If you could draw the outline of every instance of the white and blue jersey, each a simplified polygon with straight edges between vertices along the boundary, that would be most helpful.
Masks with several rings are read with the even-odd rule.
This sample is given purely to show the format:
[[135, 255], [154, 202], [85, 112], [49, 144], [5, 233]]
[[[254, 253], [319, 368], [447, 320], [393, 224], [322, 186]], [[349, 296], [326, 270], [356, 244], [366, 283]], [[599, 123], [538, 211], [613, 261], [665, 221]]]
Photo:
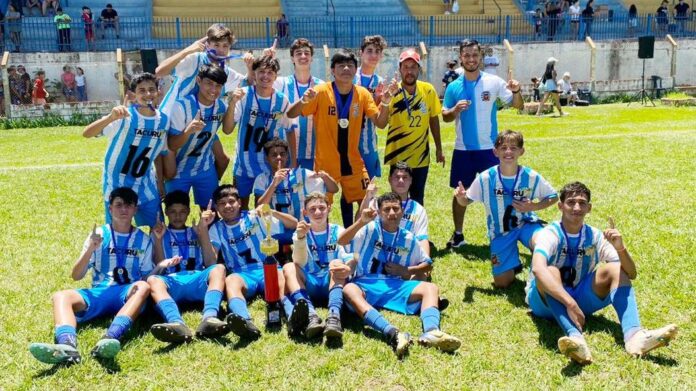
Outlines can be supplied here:
[[395, 233], [387, 232], [382, 229], [379, 218], [360, 229], [353, 239], [353, 251], [358, 254], [358, 263], [356, 271], [356, 278], [364, 276], [374, 278], [396, 278], [387, 274], [384, 267], [386, 263], [396, 263], [404, 267], [415, 266], [425, 262], [431, 265], [432, 261], [421, 249], [415, 236], [410, 232], [400, 227]]
[[403, 216], [401, 220], [400, 227], [405, 229], [410, 232], [415, 236], [417, 241], [425, 240], [429, 240], [428, 227], [428, 217], [425, 208], [419, 203], [411, 199], [408, 199], [402, 203], [403, 209]]
[[[307, 256], [307, 262], [303, 268], [306, 273], [322, 276], [328, 272], [328, 266], [331, 261], [335, 260], [339, 260], [345, 263], [353, 258], [353, 254], [346, 251], [344, 247], [338, 244], [338, 238], [345, 229], [337, 224], [329, 224], [327, 230], [316, 232], [311, 231], [307, 233], [305, 244]], [[296, 233], [293, 236], [293, 242], [297, 245], [298, 241]]]
[[[297, 159], [313, 160], [315, 155], [315, 149], [314, 126], [313, 115], [307, 116], [300, 116], [292, 120], [292, 126], [297, 136]], [[294, 75], [284, 77], [278, 77], [274, 83], [274, 88], [286, 96], [291, 104], [301, 99], [307, 89], [324, 83], [321, 79], [314, 77], [310, 77], [309, 83], [299, 83]]]
[[205, 125], [201, 131], [191, 134], [186, 142], [176, 153], [177, 172], [175, 178], [187, 178], [194, 177], [201, 173], [216, 169], [212, 149], [213, 145], [227, 109], [227, 105], [223, 99], [217, 99], [211, 107], [199, 104], [196, 94], [191, 94], [177, 100], [171, 114], [171, 135], [177, 135], [182, 134], [188, 125], [200, 111], [200, 116]]
[[[200, 52], [187, 55], [181, 62], [176, 65], [171, 74], [173, 78], [172, 84], [159, 105], [160, 109], [167, 114], [171, 115], [174, 104], [177, 100], [188, 95], [197, 90], [196, 77], [200, 66], [204, 64], [216, 63], [210, 59], [206, 52]], [[224, 69], [227, 75], [227, 81], [223, 87], [221, 96], [234, 91], [246, 77], [226, 65]]]
[[[365, 117], [363, 124], [359, 145], [359, 149], [362, 156], [366, 156], [373, 153], [377, 153], [377, 137], [376, 128], [373, 122]], [[383, 78], [375, 74], [368, 76], [363, 75], [360, 68], [358, 68], [353, 84], [365, 87], [372, 95], [376, 102], [378, 97], [375, 94], [378, 85], [383, 82]]]
[[238, 125], [237, 152], [234, 168], [234, 176], [241, 177], [254, 178], [261, 174], [271, 172], [262, 149], [265, 143], [276, 137], [286, 141], [288, 140], [287, 132], [292, 132], [285, 114], [289, 105], [288, 99], [281, 93], [275, 90], [271, 97], [265, 98], [257, 96], [254, 87], [246, 87], [244, 96], [235, 106], [235, 121]]
[[[217, 251], [221, 251], [228, 271], [233, 272], [239, 272], [255, 270], [261, 268], [266, 257], [261, 251], [261, 242], [266, 236], [266, 228], [264, 220], [257, 215], [256, 211], [252, 210], [247, 213], [243, 213], [239, 220], [232, 225], [228, 225], [222, 220], [217, 221], [209, 229], [210, 241]], [[280, 233], [281, 227], [280, 221], [276, 218], [272, 216], [271, 235]]]
[[167, 268], [164, 274], [181, 273], [186, 273], [199, 270], [204, 270], [206, 267], [204, 263], [203, 255], [199, 243], [198, 237], [194, 229], [189, 226], [184, 229], [177, 229], [167, 228], [167, 229], [162, 239], [163, 245], [164, 258], [167, 259], [177, 256], [181, 256], [183, 258], [179, 264], [175, 266]]
[[498, 164], [479, 174], [467, 191], [467, 196], [470, 200], [484, 203], [486, 210], [488, 233], [491, 240], [522, 226], [525, 222], [537, 222], [539, 217], [533, 212], [519, 212], [512, 205], [513, 200], [525, 201], [530, 200], [545, 200], [557, 197], [557, 193], [545, 179], [535, 171], [525, 166], [518, 166], [518, 172], [516, 176], [508, 177], [500, 175]]
[[112, 122], [104, 128], [101, 134], [109, 139], [104, 163], [103, 180], [103, 187], [104, 200], [107, 201], [112, 190], [119, 187], [128, 187], [132, 189], [138, 194], [139, 205], [159, 198], [159, 194], [154, 166], [154, 161], [166, 148], [166, 140], [167, 134], [170, 130], [170, 121], [168, 116], [156, 110], [154, 116], [150, 117], [140, 114], [134, 106], [128, 109], [130, 116]]
[[461, 100], [469, 100], [470, 104], [467, 110], [463, 110], [455, 119], [455, 130], [456, 136], [454, 150], [484, 150], [493, 149], [498, 134], [497, 115], [498, 108], [496, 102], [498, 98], [508, 104], [512, 102], [513, 94], [507, 87], [507, 83], [499, 77], [485, 72], [479, 72], [479, 77], [474, 81], [469, 81], [465, 77], [461, 77], [449, 84], [446, 89], [443, 104], [443, 109], [450, 110]]
[[[92, 270], [92, 288], [128, 284], [141, 280], [151, 272], [154, 267], [152, 259], [152, 244], [149, 236], [136, 227], [131, 227], [131, 233], [119, 233], [112, 230], [109, 223], [97, 228], [96, 233], [103, 238], [101, 245], [90, 255], [89, 266]], [[90, 248], [90, 234], [84, 242], [83, 252]]]
[[[277, 186], [272, 196], [270, 203], [271, 208], [281, 212], [290, 214], [298, 220], [302, 218], [301, 213], [305, 199], [310, 193], [315, 192], [326, 193], [326, 187], [323, 181], [320, 177], [315, 177], [315, 172], [301, 168], [296, 169], [291, 169], [284, 181]], [[269, 173], [265, 173], [256, 177], [253, 188], [254, 194], [257, 198], [263, 195], [270, 186], [273, 179], [273, 174]]]

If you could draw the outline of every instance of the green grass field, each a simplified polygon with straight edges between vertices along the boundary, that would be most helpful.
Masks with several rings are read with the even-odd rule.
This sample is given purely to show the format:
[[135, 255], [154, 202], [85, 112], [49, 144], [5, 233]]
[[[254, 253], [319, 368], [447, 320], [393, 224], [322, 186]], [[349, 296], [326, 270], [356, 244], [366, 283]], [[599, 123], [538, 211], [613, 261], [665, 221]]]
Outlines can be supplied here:
[[[581, 180], [592, 189], [594, 208], [588, 223], [605, 228], [607, 217], [612, 215], [638, 265], [637, 294], [642, 324], [650, 329], [674, 322], [681, 328], [676, 342], [640, 360], [630, 358], [623, 350], [621, 331], [611, 306], [588, 319], [587, 338], [596, 363], [583, 367], [571, 364], [555, 348], [561, 331], [554, 322], [530, 317], [522, 293], [529, 269], [518, 276], [519, 281], [507, 290], [492, 289], [483, 208], [480, 204], [470, 208], [464, 225], [468, 246], [457, 252], [436, 251], [434, 280], [452, 303], [442, 316], [442, 329], [463, 339], [462, 348], [453, 356], [415, 346], [407, 358], [400, 362], [376, 333], [366, 330], [355, 318], [345, 321], [344, 345], [339, 348], [290, 341], [285, 332], [264, 334], [260, 341], [240, 345], [235, 335], [221, 341], [202, 341], [171, 348], [155, 340], [147, 331], [157, 316], [143, 316], [127, 335], [124, 349], [113, 363], [100, 363], [86, 356], [110, 322], [109, 318], [89, 323], [78, 328], [79, 348], [85, 358], [80, 366], [51, 368], [34, 360], [27, 351], [29, 342], [50, 342], [54, 336], [50, 297], [55, 290], [89, 286], [89, 278], [74, 283], [69, 272], [92, 225], [103, 221], [100, 180], [105, 140], [83, 140], [77, 127], [0, 131], [0, 248], [4, 257], [0, 265], [0, 389], [308, 389], [418, 390], [423, 389], [696, 389], [695, 268], [696, 253], [695, 197], [688, 194], [695, 188], [696, 109], [610, 105], [569, 109], [569, 118], [537, 118], [504, 111], [499, 116], [500, 127], [524, 131], [527, 150], [521, 161], [537, 170], [557, 188], [570, 181]], [[452, 230], [450, 213], [451, 191], [448, 187], [449, 168], [431, 167], [426, 199], [432, 241], [442, 249]], [[383, 312], [396, 326], [417, 336], [421, 328], [419, 318]], [[443, 140], [449, 161], [454, 139], [452, 126], [443, 127]], [[198, 307], [184, 312], [185, 321], [194, 329], [201, 319]], [[258, 299], [250, 307], [256, 323], [263, 324], [264, 304]], [[539, 213], [546, 221], [559, 218], [554, 206]], [[228, 153], [233, 150], [233, 136], [222, 137]], [[522, 251], [528, 266], [529, 251]]]

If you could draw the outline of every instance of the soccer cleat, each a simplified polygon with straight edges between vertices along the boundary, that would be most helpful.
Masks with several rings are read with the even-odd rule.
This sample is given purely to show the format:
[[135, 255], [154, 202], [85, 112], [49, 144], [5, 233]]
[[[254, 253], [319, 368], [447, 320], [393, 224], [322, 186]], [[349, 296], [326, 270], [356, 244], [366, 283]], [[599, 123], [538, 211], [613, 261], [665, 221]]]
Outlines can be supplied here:
[[450, 306], [450, 300], [443, 296], [439, 296], [438, 299], [438, 307], [439, 311], [443, 311]]
[[403, 357], [408, 353], [409, 347], [412, 343], [410, 334], [406, 332], [396, 330], [391, 334], [391, 338], [389, 341], [390, 345], [399, 359]]
[[461, 341], [457, 338], [441, 331], [442, 330], [431, 330], [431, 331], [423, 333], [418, 340], [419, 345], [427, 347], [434, 347], [441, 350], [445, 352], [453, 352], [457, 350], [461, 345]]
[[307, 328], [309, 321], [309, 310], [307, 301], [304, 299], [298, 299], [288, 320], [287, 327], [289, 336], [299, 336]]
[[309, 316], [309, 320], [305, 330], [305, 335], [308, 339], [312, 339], [318, 336], [321, 336], [324, 331], [325, 326], [321, 318], [316, 314], [312, 314]]
[[190, 342], [193, 336], [190, 329], [185, 324], [177, 322], [168, 323], [154, 324], [150, 330], [153, 336], [158, 340], [167, 343], [177, 343]]
[[343, 330], [339, 313], [330, 313], [326, 320], [326, 325], [323, 333], [326, 338], [342, 338], [343, 334]]
[[201, 338], [217, 338], [225, 335], [230, 331], [229, 327], [227, 323], [215, 317], [211, 316], [204, 319], [202, 321], [199, 325], [196, 331], [196, 337]]
[[231, 331], [238, 336], [242, 338], [253, 339], [257, 339], [261, 336], [261, 332], [253, 323], [251, 319], [246, 319], [239, 315], [234, 313], [229, 313], [226, 318], [226, 321]]
[[458, 248], [464, 245], [465, 241], [463, 233], [458, 233], [454, 232], [449, 240], [446, 244], [446, 248], [450, 249], [454, 248]]
[[574, 361], [582, 365], [590, 364], [592, 361], [592, 357], [588, 345], [583, 337], [570, 336], [565, 336], [558, 339], [558, 347], [560, 352]]
[[104, 337], [99, 340], [91, 352], [91, 355], [98, 358], [107, 359], [113, 359], [118, 353], [121, 349], [121, 344], [119, 340], [112, 338]]
[[625, 344], [625, 348], [628, 353], [635, 357], [641, 357], [650, 351], [657, 348], [668, 345], [670, 341], [676, 337], [679, 328], [675, 324], [670, 324], [659, 329], [653, 330], [648, 330], [642, 329], [636, 332]]
[[81, 357], [78, 351], [75, 347], [69, 345], [61, 344], [33, 343], [29, 347], [30, 353], [38, 360], [47, 364], [75, 364], [81, 362]]

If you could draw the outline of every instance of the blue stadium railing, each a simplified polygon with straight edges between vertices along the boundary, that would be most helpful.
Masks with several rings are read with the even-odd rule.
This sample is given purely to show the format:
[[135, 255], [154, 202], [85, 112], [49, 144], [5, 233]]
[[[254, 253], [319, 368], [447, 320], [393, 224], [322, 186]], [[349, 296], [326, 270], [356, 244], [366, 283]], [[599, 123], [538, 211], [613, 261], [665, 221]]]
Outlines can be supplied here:
[[[301, 20], [291, 20], [290, 37], [307, 37], [317, 45], [326, 44], [332, 47], [358, 47], [362, 36], [372, 33], [376, 24], [381, 25], [380, 29], [391, 46], [413, 46], [422, 41], [431, 46], [452, 45], [464, 38], [472, 38], [488, 44], [502, 43], [503, 38], [513, 42], [582, 40], [589, 27], [589, 35], [595, 40], [627, 39], [646, 34], [660, 36], [670, 33], [675, 37], [696, 37], [696, 20], [692, 17], [682, 20], [657, 20], [652, 14], [640, 15], [633, 20], [626, 13], [618, 14], [614, 13], [579, 22], [577, 32], [568, 18], [554, 20], [542, 19], [538, 25], [532, 15], [481, 17], [468, 16], [404, 17], [341, 17], [331, 18], [320, 17]], [[167, 49], [181, 48], [203, 35], [211, 23], [223, 22], [231, 27], [239, 39], [236, 48], [240, 49], [266, 47], [272, 44], [275, 34], [275, 20], [268, 18], [254, 18], [227, 20], [199, 19], [193, 21], [176, 18], [155, 21], [147, 17], [125, 17], [120, 20], [120, 35], [117, 39], [114, 29], [106, 29], [104, 39], [99, 26], [94, 26], [95, 40], [92, 51], [111, 51], [116, 49], [133, 50], [146, 48]], [[48, 18], [24, 18], [21, 23], [20, 52], [59, 52], [57, 26]], [[80, 21], [73, 21], [71, 26], [69, 51], [89, 51], [85, 36], [84, 24]], [[6, 21], [1, 44], [3, 50], [14, 50], [15, 46], [11, 38], [13, 26]]]

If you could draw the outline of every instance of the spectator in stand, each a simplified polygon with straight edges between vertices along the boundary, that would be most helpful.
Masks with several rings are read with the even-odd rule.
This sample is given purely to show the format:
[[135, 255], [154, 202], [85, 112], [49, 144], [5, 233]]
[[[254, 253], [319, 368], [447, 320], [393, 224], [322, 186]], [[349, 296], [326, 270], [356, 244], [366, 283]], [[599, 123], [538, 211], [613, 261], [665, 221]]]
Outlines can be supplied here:
[[675, 14], [674, 18], [678, 23], [680, 27], [679, 30], [680, 34], [683, 34], [686, 30], [686, 24], [688, 20], [689, 6], [684, 0], [680, 0], [674, 7]]
[[444, 14], [447, 15], [451, 14], [452, 10], [452, 0], [443, 0], [444, 6]]
[[61, 76], [62, 88], [63, 94], [68, 102], [76, 102], [76, 80], [75, 75], [72, 71], [72, 68], [68, 65], [63, 66], [63, 73]]
[[36, 78], [34, 81], [33, 91], [32, 98], [33, 104], [38, 105], [44, 105], [47, 103], [47, 99], [49, 95], [45, 88], [44, 82], [45, 76], [45, 72], [41, 70], [36, 72]]
[[663, 0], [661, 4], [658, 8], [656, 12], [656, 18], [659, 32], [663, 34], [666, 33], [669, 17], [669, 11], [667, 6], [668, 4], [667, 0]]
[[31, 78], [22, 64], [17, 67], [17, 74], [22, 82], [24, 83], [22, 90], [23, 94], [20, 98], [21, 104], [30, 104], [32, 101], [31, 92], [32, 94], [33, 84]]
[[22, 91], [25, 87], [20, 75], [18, 75], [17, 70], [15, 66], [10, 66], [8, 69], [8, 78], [10, 90], [10, 96], [11, 104], [17, 105], [21, 104]]
[[484, 72], [495, 75], [497, 75], [497, 68], [500, 64], [500, 60], [494, 53], [493, 48], [489, 46], [485, 50], [485, 55], [483, 61], [484, 68]]
[[45, 16], [47, 15], [47, 11], [50, 5], [53, 11], [52, 12], [57, 15], [60, 8], [59, 0], [43, 0], [42, 9], [42, 15]]
[[120, 37], [120, 32], [119, 19], [117, 11], [113, 8], [112, 4], [107, 4], [105, 9], [101, 11], [100, 21], [101, 29], [101, 36], [103, 40], [105, 37], [105, 31], [107, 28], [111, 28], [115, 29], [117, 39], [121, 38]]
[[568, 10], [568, 13], [570, 17], [571, 31], [571, 40], [578, 40], [579, 27], [580, 23], [580, 17], [581, 13], [579, 0], [575, 0], [570, 6]]
[[556, 1], [549, 1], [546, 6], [546, 14], [548, 22], [547, 27], [547, 41], [553, 41], [556, 33], [559, 22], [559, 18], [561, 11], [561, 9]]
[[71, 19], [69, 15], [63, 13], [62, 7], [57, 7], [57, 14], [54, 18], [54, 22], [56, 25], [58, 32], [58, 44], [60, 52], [67, 52], [71, 51], [70, 44], [71, 46], [71, 38], [70, 34], [71, 30]]
[[15, 48], [13, 52], [20, 52], [21, 34], [21, 27], [22, 23], [21, 21], [22, 15], [13, 4], [9, 4], [7, 12], [5, 16], [6, 23], [8, 26], [8, 31], [10, 35], [10, 38]]
[[93, 15], [90, 8], [86, 6], [82, 6], [82, 13], [81, 18], [83, 22], [85, 34], [85, 38], [87, 43], [88, 50], [95, 50], [94, 36], [93, 23]]
[[35, 8], [38, 10], [40, 15], [44, 16], [42, 12], [42, 5], [40, 0], [27, 0], [25, 4], [25, 6], [27, 10], [27, 15], [29, 16], [33, 16], [33, 12], [32, 9]]
[[591, 28], [593, 20], [594, 11], [593, 6], [594, 0], [589, 0], [585, 8], [582, 12], [582, 19], [584, 26], [584, 32], [583, 39], [591, 35]]
[[4, 24], [4, 15], [1, 11], [0, 14], [0, 52], [4, 53], [5, 49], [4, 44], [4, 35], [5, 31]]
[[445, 73], [442, 80], [443, 84], [443, 94], [449, 84], [453, 81], [457, 79], [460, 75], [455, 71], [455, 67], [457, 66], [457, 61], [455, 60], [449, 60], [446, 64], [448, 69]]
[[76, 74], [75, 78], [76, 86], [77, 98], [79, 102], [84, 102], [88, 101], [86, 90], [86, 83], [84, 74], [84, 70], [80, 67], [76, 67]]
[[280, 18], [277, 20], [276, 24], [277, 36], [279, 43], [280, 47], [284, 47], [288, 46], [290, 37], [290, 25], [287, 19], [285, 14], [282, 14]]
[[637, 12], [637, 8], [635, 4], [631, 4], [628, 14], [628, 26], [629, 36], [633, 36], [636, 29], [638, 25]]
[[533, 17], [534, 21], [535, 29], [535, 40], [541, 38], [542, 34], [542, 27], [544, 19], [543, 13], [542, 12], [540, 8], [537, 8]]

